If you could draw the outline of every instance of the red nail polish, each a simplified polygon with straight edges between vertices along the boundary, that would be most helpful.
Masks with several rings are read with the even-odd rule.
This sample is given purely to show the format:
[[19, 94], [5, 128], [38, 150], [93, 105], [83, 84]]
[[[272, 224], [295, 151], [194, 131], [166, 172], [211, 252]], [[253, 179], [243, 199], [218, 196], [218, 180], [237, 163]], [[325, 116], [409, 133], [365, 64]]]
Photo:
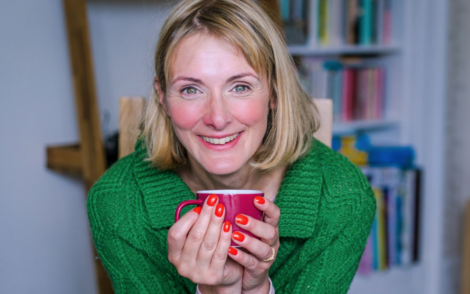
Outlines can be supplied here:
[[200, 214], [200, 213], [202, 209], [202, 207], [197, 206], [199, 207], [197, 207], [192, 210], [198, 214]]
[[214, 206], [217, 201], [218, 197], [216, 196], [218, 195], [212, 194], [208, 197], [210, 198], [207, 200], [207, 204], [210, 206]]
[[240, 242], [243, 242], [245, 238], [244, 234], [243, 234], [239, 232], [234, 232], [232, 235], [233, 239], [234, 239]]
[[226, 220], [228, 221], [225, 221], [223, 230], [225, 231], [223, 232], [229, 232], [231, 225], [230, 221]]
[[237, 215], [235, 219], [235, 222], [240, 224], [245, 225], [248, 223], [248, 218], [246, 216], [242, 215]]
[[216, 207], [215, 211], [215, 215], [218, 217], [221, 217], [223, 215], [224, 211], [224, 205], [219, 203]]
[[255, 200], [258, 204], [263, 204], [265, 203], [265, 199], [263, 197], [257, 196], [256, 195]]
[[238, 253], [238, 252], [235, 248], [231, 247], [229, 247], [228, 252], [233, 255], [237, 255]]

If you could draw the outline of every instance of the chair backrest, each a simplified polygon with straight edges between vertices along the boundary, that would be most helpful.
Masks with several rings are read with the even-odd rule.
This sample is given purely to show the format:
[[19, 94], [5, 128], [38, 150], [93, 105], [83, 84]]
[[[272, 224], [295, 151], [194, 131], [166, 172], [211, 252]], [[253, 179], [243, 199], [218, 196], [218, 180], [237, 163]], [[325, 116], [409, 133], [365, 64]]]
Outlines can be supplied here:
[[[146, 102], [144, 98], [140, 97], [120, 97], [120, 104], [119, 127], [119, 158], [121, 158], [132, 152], [133, 152], [135, 143], [139, 132], [139, 124]], [[313, 99], [316, 105], [320, 114], [321, 120], [321, 124], [319, 129], [313, 136], [331, 148], [332, 138], [332, 101], [329, 99]]]

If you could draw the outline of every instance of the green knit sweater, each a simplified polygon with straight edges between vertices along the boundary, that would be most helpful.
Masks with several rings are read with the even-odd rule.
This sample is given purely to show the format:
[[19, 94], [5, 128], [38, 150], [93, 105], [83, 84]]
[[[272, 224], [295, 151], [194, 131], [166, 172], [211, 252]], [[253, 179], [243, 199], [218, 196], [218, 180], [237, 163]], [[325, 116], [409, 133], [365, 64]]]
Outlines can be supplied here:
[[[331, 294], [346, 293], [355, 274], [369, 234], [375, 213], [375, 198], [368, 182], [359, 169], [344, 157], [314, 139], [312, 151], [289, 167], [274, 202], [282, 210], [279, 224], [280, 246], [276, 259], [269, 272], [276, 293], [300, 293]], [[142, 141], [137, 141], [135, 152], [115, 163], [91, 189], [87, 203], [89, 219], [96, 249], [111, 279], [116, 293], [136, 294], [147, 293], [195, 293], [196, 285], [189, 279], [179, 276], [176, 269], [167, 259], [167, 235], [169, 228], [174, 222], [174, 215], [177, 205], [184, 200], [195, 199], [195, 195], [176, 173], [169, 171], [162, 172], [153, 167], [145, 160], [147, 153]]]

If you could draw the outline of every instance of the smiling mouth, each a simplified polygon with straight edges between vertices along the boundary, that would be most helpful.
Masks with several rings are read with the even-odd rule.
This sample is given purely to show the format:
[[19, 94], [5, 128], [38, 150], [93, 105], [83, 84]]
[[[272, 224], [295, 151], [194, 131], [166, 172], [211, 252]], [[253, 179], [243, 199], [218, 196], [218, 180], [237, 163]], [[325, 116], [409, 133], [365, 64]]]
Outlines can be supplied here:
[[204, 141], [215, 145], [223, 145], [232, 141], [238, 137], [240, 133], [236, 133], [236, 134], [222, 138], [213, 138], [209, 137], [201, 136]]

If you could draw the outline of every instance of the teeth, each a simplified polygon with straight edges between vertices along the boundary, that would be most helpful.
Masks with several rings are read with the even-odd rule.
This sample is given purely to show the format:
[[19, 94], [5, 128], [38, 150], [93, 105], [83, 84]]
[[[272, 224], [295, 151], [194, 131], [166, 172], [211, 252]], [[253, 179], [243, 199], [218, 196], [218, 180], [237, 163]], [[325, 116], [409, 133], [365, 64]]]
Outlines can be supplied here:
[[235, 139], [240, 134], [238, 133], [227, 137], [218, 139], [219, 138], [202, 137], [205, 142], [208, 142], [215, 145], [222, 145], [227, 143]]

